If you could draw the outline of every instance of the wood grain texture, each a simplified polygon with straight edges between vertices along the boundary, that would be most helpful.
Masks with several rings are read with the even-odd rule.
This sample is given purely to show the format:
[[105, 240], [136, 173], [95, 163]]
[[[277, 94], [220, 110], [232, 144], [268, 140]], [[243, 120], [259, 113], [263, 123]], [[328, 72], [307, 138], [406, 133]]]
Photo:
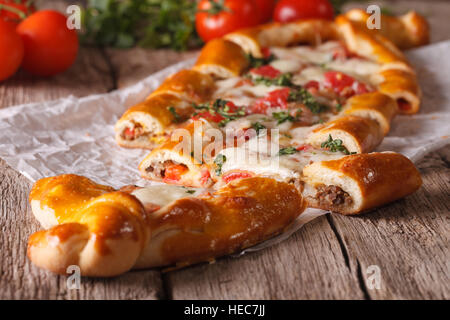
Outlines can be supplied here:
[[85, 96], [94, 93], [100, 93], [107, 92], [115, 88], [111, 73], [110, 66], [104, 58], [104, 54], [101, 50], [90, 48], [82, 48], [79, 52], [75, 64], [67, 71], [54, 77], [44, 78], [33, 76], [21, 70], [11, 78], [0, 84], [0, 108], [20, 104], [52, 100], [71, 95], [78, 97]]

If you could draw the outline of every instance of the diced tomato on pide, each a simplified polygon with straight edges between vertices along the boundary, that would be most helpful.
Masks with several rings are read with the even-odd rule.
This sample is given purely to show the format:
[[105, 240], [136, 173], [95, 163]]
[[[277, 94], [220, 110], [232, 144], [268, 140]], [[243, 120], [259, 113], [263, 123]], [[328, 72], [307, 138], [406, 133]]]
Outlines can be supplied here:
[[411, 104], [407, 101], [404, 99], [398, 99], [397, 102], [399, 109], [403, 111], [407, 111], [411, 110]]
[[284, 88], [269, 92], [269, 93], [266, 97], [255, 100], [252, 106], [250, 106], [250, 113], [266, 114], [269, 107], [279, 107], [282, 109], [288, 109], [288, 100], [290, 92], [290, 88]]
[[227, 173], [222, 176], [222, 180], [226, 183], [228, 183], [231, 181], [238, 179], [240, 179], [252, 177], [252, 174], [248, 172], [240, 171], [237, 171], [233, 172]]
[[346, 97], [352, 96], [356, 94], [360, 94], [369, 92], [369, 90], [365, 84], [360, 82], [356, 80], [352, 77], [341, 72], [335, 71], [329, 71], [324, 74], [325, 79], [324, 83], [324, 87], [328, 88], [332, 88], [335, 92]]
[[253, 74], [261, 76], [267, 78], [274, 79], [281, 75], [282, 74], [279, 70], [275, 68], [270, 65], [265, 65], [260, 67], [251, 69], [250, 72]]
[[201, 173], [200, 183], [203, 185], [205, 185], [208, 181], [211, 176], [210, 177], [210, 172], [206, 169], [204, 169]]
[[271, 54], [270, 48], [266, 47], [265, 47], [261, 49], [261, 52], [264, 58], [268, 58], [272, 55]]
[[163, 181], [168, 182], [176, 182], [180, 180], [182, 175], [187, 171], [187, 167], [183, 165], [179, 164], [174, 164], [165, 168], [164, 177]]

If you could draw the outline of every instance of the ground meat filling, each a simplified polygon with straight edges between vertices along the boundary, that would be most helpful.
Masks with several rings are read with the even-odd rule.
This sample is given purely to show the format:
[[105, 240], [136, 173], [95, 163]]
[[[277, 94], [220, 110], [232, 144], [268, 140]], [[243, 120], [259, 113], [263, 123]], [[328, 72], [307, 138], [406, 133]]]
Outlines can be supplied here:
[[321, 185], [316, 187], [317, 191], [316, 198], [320, 206], [327, 209], [331, 210], [337, 207], [346, 207], [352, 205], [353, 201], [349, 194], [341, 189], [340, 187], [332, 185], [330, 186]]

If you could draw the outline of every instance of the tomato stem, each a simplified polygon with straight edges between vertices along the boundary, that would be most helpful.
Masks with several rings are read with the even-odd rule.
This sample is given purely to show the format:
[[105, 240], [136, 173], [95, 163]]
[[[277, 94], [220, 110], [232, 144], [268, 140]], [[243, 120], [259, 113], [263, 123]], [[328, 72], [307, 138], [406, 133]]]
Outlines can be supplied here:
[[222, 12], [231, 12], [233, 11], [224, 4], [225, 0], [209, 0], [209, 2], [211, 6], [209, 9], [205, 10], [199, 10], [196, 12], [201, 13], [207, 13], [211, 15], [216, 15]]
[[3, 10], [9, 11], [13, 13], [18, 15], [20, 19], [24, 19], [26, 18], [26, 14], [20, 10], [14, 7], [4, 4], [0, 4], [0, 11]]

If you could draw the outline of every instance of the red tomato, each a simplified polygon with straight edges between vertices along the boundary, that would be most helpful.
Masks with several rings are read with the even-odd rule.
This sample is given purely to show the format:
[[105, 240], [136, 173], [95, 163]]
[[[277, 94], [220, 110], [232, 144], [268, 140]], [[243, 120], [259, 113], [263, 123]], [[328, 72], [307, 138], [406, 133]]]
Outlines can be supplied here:
[[9, 21], [18, 22], [23, 19], [29, 14], [35, 11], [35, 7], [28, 4], [29, 0], [0, 0], [0, 18]]
[[17, 27], [17, 31], [22, 37], [25, 47], [25, 53], [24, 60], [22, 65], [24, 69], [33, 74], [44, 76], [49, 76], [57, 74], [66, 70], [73, 64], [76, 58], [79, 46], [77, 34], [75, 30], [68, 30], [66, 23], [66, 17], [58, 12], [50, 10], [43, 10], [33, 14], [21, 22]]
[[274, 79], [281, 75], [282, 74], [279, 70], [275, 68], [270, 65], [265, 65], [260, 67], [251, 69], [250, 72], [254, 74], [259, 75], [266, 78]]
[[370, 91], [365, 84], [355, 80], [354, 78], [341, 72], [333, 71], [329, 71], [324, 74], [325, 78], [324, 86], [331, 88], [337, 93], [343, 96], [348, 97], [352, 96], [356, 94], [361, 94], [366, 93]]
[[13, 75], [21, 65], [24, 54], [24, 48], [22, 40], [20, 36], [16, 33], [14, 24], [0, 19], [0, 81], [4, 80]]
[[324, 86], [333, 88], [338, 93], [348, 87], [351, 87], [355, 81], [356, 80], [352, 77], [347, 75], [341, 72], [333, 71], [329, 71], [324, 74], [325, 79]]
[[226, 34], [239, 29], [253, 26], [259, 24], [259, 17], [258, 8], [254, 0], [224, 0], [224, 8], [220, 6], [220, 2], [216, 0], [201, 0], [198, 5], [199, 12], [196, 13], [196, 29], [199, 35], [205, 42], [213, 39], [222, 37]]
[[212, 113], [208, 111], [204, 111], [206, 112], [201, 112], [194, 116], [193, 117], [194, 120], [198, 120], [198, 119], [202, 118], [208, 121], [217, 122], [217, 123], [225, 119], [225, 118], [218, 113]]
[[238, 179], [240, 179], [252, 177], [252, 174], [247, 172], [241, 171], [234, 171], [236, 172], [231, 172], [223, 175], [222, 178], [222, 179], [225, 183], [229, 183], [231, 181]]
[[264, 23], [269, 21], [272, 17], [276, 1], [272, 0], [255, 0], [256, 4], [257, 5], [260, 17], [259, 23]]
[[165, 169], [164, 176], [164, 181], [178, 181], [181, 179], [181, 175], [185, 173], [187, 170], [186, 166], [179, 164], [174, 164], [169, 166]]
[[295, 21], [301, 19], [319, 18], [322, 19], [332, 20], [334, 15], [334, 11], [332, 6], [329, 0], [281, 0], [276, 5], [273, 17], [275, 21], [280, 22], [288, 22]]

